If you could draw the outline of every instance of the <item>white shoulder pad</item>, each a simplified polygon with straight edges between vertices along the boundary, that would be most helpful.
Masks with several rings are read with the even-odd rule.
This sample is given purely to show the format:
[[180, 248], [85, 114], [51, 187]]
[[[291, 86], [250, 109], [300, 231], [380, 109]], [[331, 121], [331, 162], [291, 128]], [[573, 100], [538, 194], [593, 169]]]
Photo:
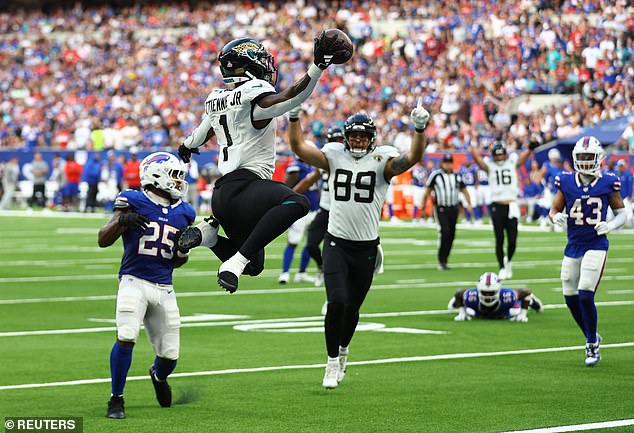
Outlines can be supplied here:
[[255, 99], [259, 96], [264, 93], [276, 93], [275, 88], [271, 84], [266, 81], [257, 79], [253, 79], [246, 82], [237, 88], [242, 94], [242, 99], [243, 103], [247, 101], [251, 101]]
[[400, 156], [400, 152], [395, 147], [387, 145], [383, 145], [385, 146], [379, 146], [371, 153], [376, 154], [384, 155], [389, 158], [394, 157]]
[[345, 146], [343, 143], [335, 142], [327, 142], [321, 149], [321, 151], [326, 154], [330, 152], [336, 152], [343, 151], [345, 150]]

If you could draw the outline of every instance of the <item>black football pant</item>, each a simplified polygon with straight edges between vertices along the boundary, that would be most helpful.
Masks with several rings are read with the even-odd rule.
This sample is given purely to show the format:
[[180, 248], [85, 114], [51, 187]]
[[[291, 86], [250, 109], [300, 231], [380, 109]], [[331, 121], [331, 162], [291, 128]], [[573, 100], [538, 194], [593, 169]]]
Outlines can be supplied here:
[[46, 203], [45, 184], [33, 184], [33, 191], [31, 199], [31, 207], [36, 205], [41, 207], [45, 207]]
[[500, 268], [504, 268], [504, 249], [505, 231], [508, 236], [508, 250], [506, 256], [510, 262], [516, 249], [516, 244], [518, 232], [518, 222], [517, 218], [508, 219], [509, 205], [507, 204], [492, 203], [490, 207], [491, 217], [495, 235], [496, 245], [496, 257], [499, 264]]
[[264, 269], [264, 247], [285, 231], [296, 221], [308, 213], [309, 203], [305, 196], [297, 193], [283, 184], [275, 181], [261, 178], [249, 170], [240, 169], [219, 178], [215, 183], [212, 199], [212, 209], [214, 217], [218, 220], [228, 238], [219, 237], [218, 243], [211, 250], [224, 262], [238, 251], [252, 262], [244, 270], [249, 275], [258, 275]]
[[319, 246], [324, 238], [328, 225], [329, 211], [322, 208], [320, 208], [308, 228], [306, 238], [306, 247], [310, 256], [315, 262], [320, 269], [323, 264], [322, 254]]
[[347, 347], [350, 343], [359, 320], [359, 310], [370, 288], [372, 282], [379, 240], [369, 241], [351, 241], [338, 238], [326, 233], [324, 240], [323, 255], [324, 280], [327, 294], [328, 304], [325, 319], [325, 335], [328, 357], [337, 357], [339, 352], [339, 346]]
[[456, 226], [458, 215], [458, 206], [436, 206], [436, 219], [438, 226], [440, 241], [438, 253], [438, 262], [442, 265], [447, 265], [448, 259], [453, 243], [455, 236]]

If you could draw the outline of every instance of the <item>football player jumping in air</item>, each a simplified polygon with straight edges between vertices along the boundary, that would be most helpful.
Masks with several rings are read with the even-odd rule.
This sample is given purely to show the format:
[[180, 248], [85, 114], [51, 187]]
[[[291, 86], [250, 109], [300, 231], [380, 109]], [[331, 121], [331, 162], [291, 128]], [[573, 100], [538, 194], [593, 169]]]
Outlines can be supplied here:
[[322, 384], [325, 388], [335, 388], [345, 375], [349, 344], [355, 331], [359, 318], [359, 310], [371, 286], [374, 271], [382, 265], [382, 253], [379, 247], [378, 227], [382, 207], [391, 178], [407, 170], [421, 159], [426, 143], [424, 132], [430, 116], [420, 100], [411, 114], [416, 130], [409, 153], [401, 154], [392, 146], [376, 147], [375, 141], [377, 133], [373, 120], [365, 113], [356, 113], [347, 119], [344, 126], [344, 143], [329, 143], [320, 150], [305, 143], [299, 121], [299, 108], [290, 112], [289, 139], [292, 150], [307, 163], [329, 172], [330, 212], [323, 250], [324, 277], [328, 302], [325, 320], [325, 335], [328, 360]]
[[195, 210], [181, 199], [188, 189], [185, 179], [186, 168], [176, 156], [165, 152], [149, 154], [141, 163], [139, 170], [143, 191], [124, 190], [115, 199], [113, 217], [98, 232], [98, 245], [103, 248], [111, 245], [122, 236], [124, 252], [119, 272], [119, 285], [116, 304], [116, 316], [117, 338], [110, 355], [110, 363], [112, 392], [107, 411], [107, 418], [125, 418], [123, 393], [127, 375], [132, 359], [132, 351], [138, 337], [141, 324], [145, 325], [146, 333], [156, 355], [154, 363], [149, 369], [157, 400], [162, 407], [171, 407], [172, 395], [166, 378], [174, 370], [179, 354], [180, 315], [172, 282], [173, 269], [187, 263], [188, 252], [176, 250], [177, 236], [195, 220]]
[[[594, 298], [605, 267], [609, 242], [606, 235], [610, 232], [623, 226], [628, 218], [620, 192], [620, 180], [613, 174], [601, 174], [601, 166], [605, 155], [600, 143], [595, 137], [586, 136], [578, 140], [572, 151], [574, 172], [562, 172], [555, 177], [555, 185], [558, 189], [549, 216], [553, 223], [562, 226], [567, 225], [568, 242], [565, 249], [561, 269], [562, 288], [566, 303], [573, 317], [586, 338], [586, 366], [595, 366], [600, 360], [599, 346], [602, 339], [597, 332], [597, 312]], [[606, 221], [608, 207], [612, 208], [615, 216], [610, 222]]]
[[[224, 82], [233, 88], [212, 90], [205, 102], [205, 114], [200, 124], [179, 148], [179, 154], [185, 163], [189, 161], [192, 153], [198, 153], [198, 148], [215, 135], [220, 149], [218, 165], [223, 176], [216, 181], [212, 202], [212, 217], [185, 231], [180, 239], [180, 247], [186, 250], [200, 245], [210, 248], [223, 262], [218, 271], [218, 284], [231, 293], [237, 291], [239, 278], [242, 273], [253, 276], [260, 274], [264, 266], [264, 247], [290, 227], [292, 223], [306, 215], [309, 210], [308, 200], [288, 187], [271, 179], [274, 170], [276, 123], [274, 119], [300, 104], [309, 97], [319, 80], [323, 71], [331, 64], [334, 54], [340, 51], [340, 38], [331, 39], [323, 32], [315, 39], [314, 62], [304, 76], [287, 89], [278, 93], [274, 87], [277, 77], [273, 57], [261, 43], [251, 38], [237, 39], [225, 44], [218, 57]], [[222, 226], [227, 237], [217, 236], [218, 224]]]
[[476, 288], [464, 289], [457, 289], [448, 306], [449, 309], [458, 309], [459, 313], [453, 320], [464, 321], [474, 318], [497, 319], [507, 319], [518, 322], [528, 322], [527, 312], [529, 307], [540, 313], [543, 312], [543, 303], [528, 289], [514, 289], [503, 287], [497, 275], [492, 272], [485, 272], [480, 278]]

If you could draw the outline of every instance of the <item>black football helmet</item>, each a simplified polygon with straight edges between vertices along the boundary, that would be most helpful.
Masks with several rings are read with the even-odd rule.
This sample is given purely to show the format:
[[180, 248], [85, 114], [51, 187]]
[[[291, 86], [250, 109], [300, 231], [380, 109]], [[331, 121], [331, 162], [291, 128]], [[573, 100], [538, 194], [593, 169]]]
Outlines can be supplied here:
[[496, 142], [493, 146], [491, 152], [494, 161], [497, 162], [501, 162], [507, 159], [507, 152], [506, 148], [503, 143], [499, 142]]
[[326, 137], [328, 141], [343, 140], [345, 139], [343, 130], [341, 128], [337, 127], [332, 127], [327, 130], [327, 134]]
[[[371, 152], [375, 147], [376, 131], [376, 127], [372, 119], [366, 113], [356, 113], [349, 117], [344, 124], [344, 143], [346, 148], [354, 157], [359, 158]], [[352, 132], [361, 132], [367, 134], [369, 141], [368, 145], [365, 149], [351, 148], [349, 141], [349, 137]]]
[[267, 51], [261, 43], [254, 39], [246, 37], [233, 40], [226, 44], [221, 51], [218, 57], [221, 72], [224, 78], [224, 83], [241, 83], [253, 79], [260, 79], [266, 81], [275, 86], [277, 79], [276, 69], [273, 56]]

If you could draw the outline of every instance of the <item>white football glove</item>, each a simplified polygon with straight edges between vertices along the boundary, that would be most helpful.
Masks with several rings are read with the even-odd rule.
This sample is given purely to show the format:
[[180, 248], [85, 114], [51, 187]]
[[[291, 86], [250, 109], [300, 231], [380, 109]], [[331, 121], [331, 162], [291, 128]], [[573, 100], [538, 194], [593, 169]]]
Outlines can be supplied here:
[[509, 319], [510, 321], [519, 322], [525, 323], [528, 322], [527, 311], [526, 309], [521, 309], [519, 313]]
[[289, 119], [298, 119], [302, 108], [301, 104], [295, 107], [294, 107], [288, 111]]
[[464, 307], [460, 307], [459, 310], [459, 314], [456, 316], [454, 318], [455, 321], [466, 321], [471, 320], [472, 317], [467, 313], [465, 308]]
[[557, 225], [562, 227], [566, 225], [568, 216], [565, 213], [559, 212], [552, 217], [552, 222]]
[[600, 222], [596, 224], [594, 228], [598, 235], [604, 235], [608, 233], [614, 229], [610, 222], [600, 221]]
[[420, 130], [424, 130], [426, 128], [430, 118], [430, 113], [423, 107], [422, 102], [422, 97], [419, 97], [416, 107], [411, 111], [411, 117], [416, 129]]

